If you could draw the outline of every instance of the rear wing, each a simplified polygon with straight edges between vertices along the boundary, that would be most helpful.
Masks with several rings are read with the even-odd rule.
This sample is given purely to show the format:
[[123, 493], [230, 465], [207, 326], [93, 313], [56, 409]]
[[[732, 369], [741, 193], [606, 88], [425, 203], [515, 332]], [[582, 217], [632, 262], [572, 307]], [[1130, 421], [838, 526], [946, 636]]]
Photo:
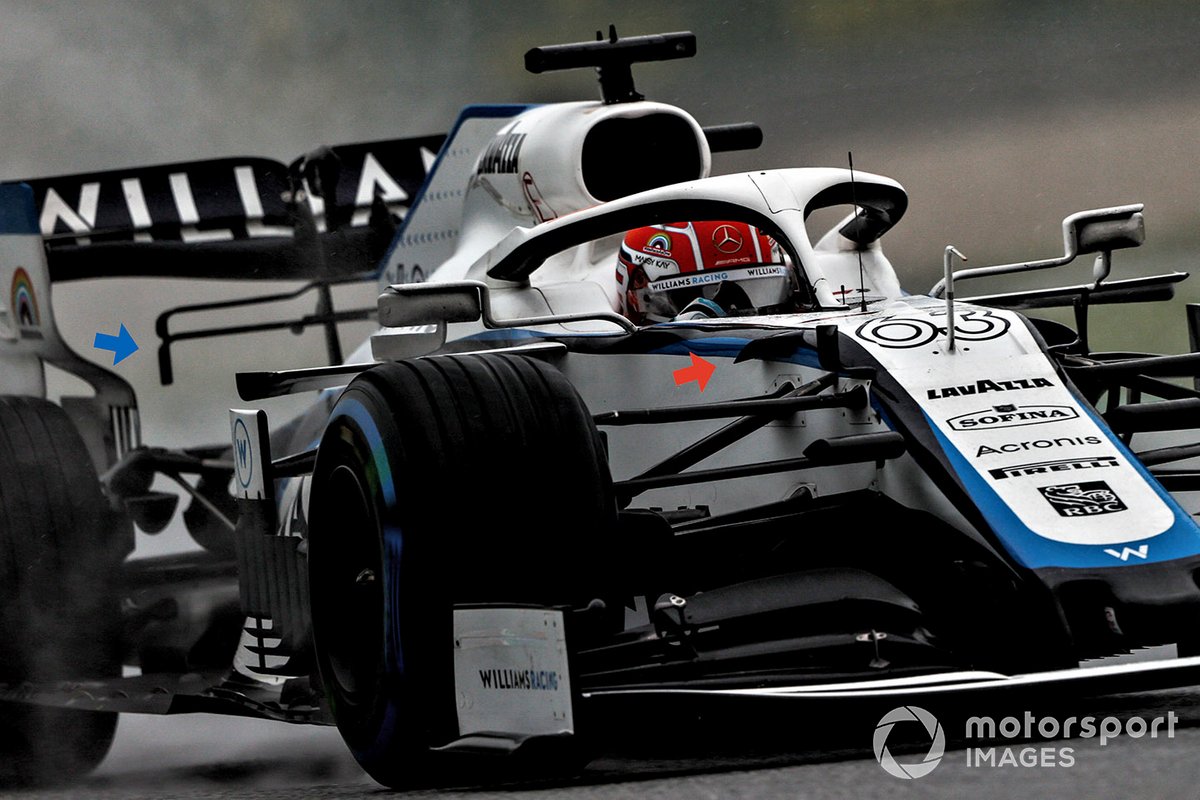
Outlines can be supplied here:
[[24, 180], [33, 190], [38, 226], [46, 242], [50, 280], [61, 281], [103, 277], [141, 276], [236, 279], [296, 279], [329, 280], [375, 272], [444, 138], [439, 135], [320, 148], [288, 165], [264, 158], [229, 158]]
[[[288, 164], [261, 158], [227, 158], [24, 180], [33, 198], [33, 231], [40, 231], [45, 258], [31, 259], [49, 322], [52, 311], [48, 304], [50, 283], [94, 278], [141, 277], [241, 280], [305, 280], [301, 289], [222, 303], [182, 306], [164, 311], [158, 319], [160, 379], [164, 385], [173, 382], [171, 348], [175, 342], [265, 330], [323, 327], [331, 364], [343, 359], [338, 323], [373, 318], [375, 309], [334, 310], [330, 286], [373, 279], [446, 137], [437, 135], [320, 148]], [[310, 292], [316, 295], [316, 310], [300, 319], [265, 320], [249, 326], [172, 329], [171, 320], [179, 315], [289, 299]], [[33, 351], [26, 341], [18, 350]], [[0, 288], [0, 302], [9, 299]]]

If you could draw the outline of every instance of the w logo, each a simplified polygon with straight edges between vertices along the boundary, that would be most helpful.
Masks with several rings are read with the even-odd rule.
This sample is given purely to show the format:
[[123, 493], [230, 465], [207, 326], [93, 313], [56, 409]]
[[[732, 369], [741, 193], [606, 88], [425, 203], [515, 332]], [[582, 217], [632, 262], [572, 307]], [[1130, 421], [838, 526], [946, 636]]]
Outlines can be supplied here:
[[233, 448], [235, 457], [234, 462], [235, 470], [238, 483], [243, 490], [249, 488], [254, 476], [254, 446], [246, 424], [242, 418], [237, 417], [233, 425]]
[[1110, 548], [1104, 550], [1105, 553], [1119, 559], [1124, 562], [1128, 560], [1132, 555], [1144, 560], [1148, 557], [1148, 544], [1144, 544], [1136, 549], [1125, 547], [1119, 551]]

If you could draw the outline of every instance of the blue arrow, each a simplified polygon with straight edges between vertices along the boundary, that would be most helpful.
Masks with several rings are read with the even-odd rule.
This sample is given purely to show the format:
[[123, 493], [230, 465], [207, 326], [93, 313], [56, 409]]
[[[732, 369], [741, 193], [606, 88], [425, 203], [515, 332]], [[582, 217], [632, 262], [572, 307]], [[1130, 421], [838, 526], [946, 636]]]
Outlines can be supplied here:
[[98, 349], [112, 351], [114, 355], [113, 365], [117, 364], [138, 350], [138, 346], [123, 324], [121, 324], [119, 334], [114, 336], [98, 332], [95, 336], [94, 347]]

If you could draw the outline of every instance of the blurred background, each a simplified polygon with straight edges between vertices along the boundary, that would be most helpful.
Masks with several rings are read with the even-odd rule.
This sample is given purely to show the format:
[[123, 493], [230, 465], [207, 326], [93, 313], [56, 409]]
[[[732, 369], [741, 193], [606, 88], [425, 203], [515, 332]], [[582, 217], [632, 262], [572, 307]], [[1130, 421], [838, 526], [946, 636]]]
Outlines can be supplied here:
[[[690, 29], [699, 37], [695, 59], [635, 66], [636, 86], [650, 98], [683, 106], [704, 125], [755, 120], [766, 134], [760, 151], [717, 155], [713, 171], [845, 163], [850, 150], [858, 169], [896, 177], [911, 193], [909, 215], [884, 241], [906, 287], [923, 292], [938, 278], [943, 247], [953, 242], [974, 266], [1061, 254], [1060, 220], [1076, 210], [1135, 202], [1146, 203], [1147, 244], [1115, 255], [1114, 277], [1190, 268], [1198, 236], [1200, 169], [1200, 5], [1180, 0], [1019, 3], [952, 0], [921, 2], [784, 2], [703, 0], [670, 6], [625, 0], [428, 3], [362, 0], [334, 3], [311, 0], [93, 2], [0, 2], [0, 86], [6, 110], [0, 117], [4, 180], [233, 155], [264, 156], [287, 162], [317, 146], [443, 132], [466, 102], [585, 100], [599, 95], [590, 70], [537, 76], [524, 73], [521, 56], [534, 45], [585, 40], [612, 22], [623, 36]], [[180, 344], [174, 386], [159, 387], [154, 356], [153, 317], [169, 305], [282, 289], [283, 285], [141, 280], [61, 283], [53, 299], [61, 327], [79, 353], [105, 360], [91, 345], [95, 333], [126, 325], [143, 349], [118, 367], [140, 392], [146, 441], [176, 446], [227, 440], [234, 371], [320, 364], [322, 338], [317, 330]], [[1096, 345], [1177, 352], [1187, 347], [1182, 301], [1200, 299], [1200, 289], [1184, 284], [1175, 303], [1095, 311]], [[1038, 280], [1075, 284], [1090, 275], [1090, 260]], [[372, 305], [373, 285], [340, 292], [347, 305]], [[293, 397], [267, 406], [279, 419], [305, 401]], [[370, 330], [347, 328], [348, 350]], [[959, 294], [1003, 290], [980, 282]]]

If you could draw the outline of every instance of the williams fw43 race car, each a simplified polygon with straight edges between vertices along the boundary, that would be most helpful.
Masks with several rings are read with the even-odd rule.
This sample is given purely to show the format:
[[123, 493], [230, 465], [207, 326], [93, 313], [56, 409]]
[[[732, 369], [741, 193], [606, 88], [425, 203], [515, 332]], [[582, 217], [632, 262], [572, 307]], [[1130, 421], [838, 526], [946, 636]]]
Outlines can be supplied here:
[[[605, 708], [743, 701], [799, 708], [809, 701], [954, 697], [1019, 688], [1101, 691], [1189, 684], [1200, 680], [1200, 534], [1196, 522], [1200, 356], [1091, 351], [1087, 332], [1091, 305], [1168, 300], [1185, 273], [1112, 280], [1111, 253], [1144, 241], [1140, 204], [1075, 213], [1064, 220], [1062, 257], [954, 271], [956, 250], [945, 249], [945, 278], [931, 288], [905, 287], [880, 245], [909, 202], [897, 181], [847, 168], [782, 169], [710, 176], [713, 152], [756, 147], [761, 135], [752, 124], [703, 127], [683, 109], [644, 100], [631, 81], [632, 63], [692, 55], [691, 34], [616, 38], [535, 49], [525, 56], [530, 71], [598, 67], [601, 101], [466, 107], [447, 136], [319, 149], [290, 165], [242, 158], [27, 181], [0, 188], [0, 641], [0, 775], [10, 784], [83, 773], [103, 756], [119, 712], [217, 712], [337, 726], [362, 767], [387, 786], [578, 768], [597, 747]], [[230, 443], [172, 451], [141, 444], [135, 392], [118, 374], [77, 356], [56, 331], [50, 301], [52, 281], [144, 275], [308, 280], [297, 292], [165, 310], [158, 323], [161, 380], [170, 384], [181, 341], [313, 325], [327, 332], [330, 365], [236, 376], [245, 402], [314, 392], [307, 414], [269, 422], [265, 410], [232, 410]], [[970, 278], [1055, 269], [1085, 255], [1096, 257], [1089, 281], [964, 299], [955, 295]], [[150, 490], [165, 475], [191, 498], [181, 517], [201, 549], [182, 555], [130, 559], [133, 526], [158, 532], [176, 516], [177, 495]], [[310, 291], [318, 298], [313, 315], [179, 331], [176, 317], [280, 300]], [[331, 285], [378, 279], [378, 309], [334, 309]], [[46, 365], [76, 374], [95, 389], [91, 396], [44, 400]], [[378, 333], [343, 357], [337, 325], [378, 315]], [[1037, 317], [1038, 308], [1073, 307], [1076, 327]], [[1200, 314], [1187, 308], [1194, 343]]]

